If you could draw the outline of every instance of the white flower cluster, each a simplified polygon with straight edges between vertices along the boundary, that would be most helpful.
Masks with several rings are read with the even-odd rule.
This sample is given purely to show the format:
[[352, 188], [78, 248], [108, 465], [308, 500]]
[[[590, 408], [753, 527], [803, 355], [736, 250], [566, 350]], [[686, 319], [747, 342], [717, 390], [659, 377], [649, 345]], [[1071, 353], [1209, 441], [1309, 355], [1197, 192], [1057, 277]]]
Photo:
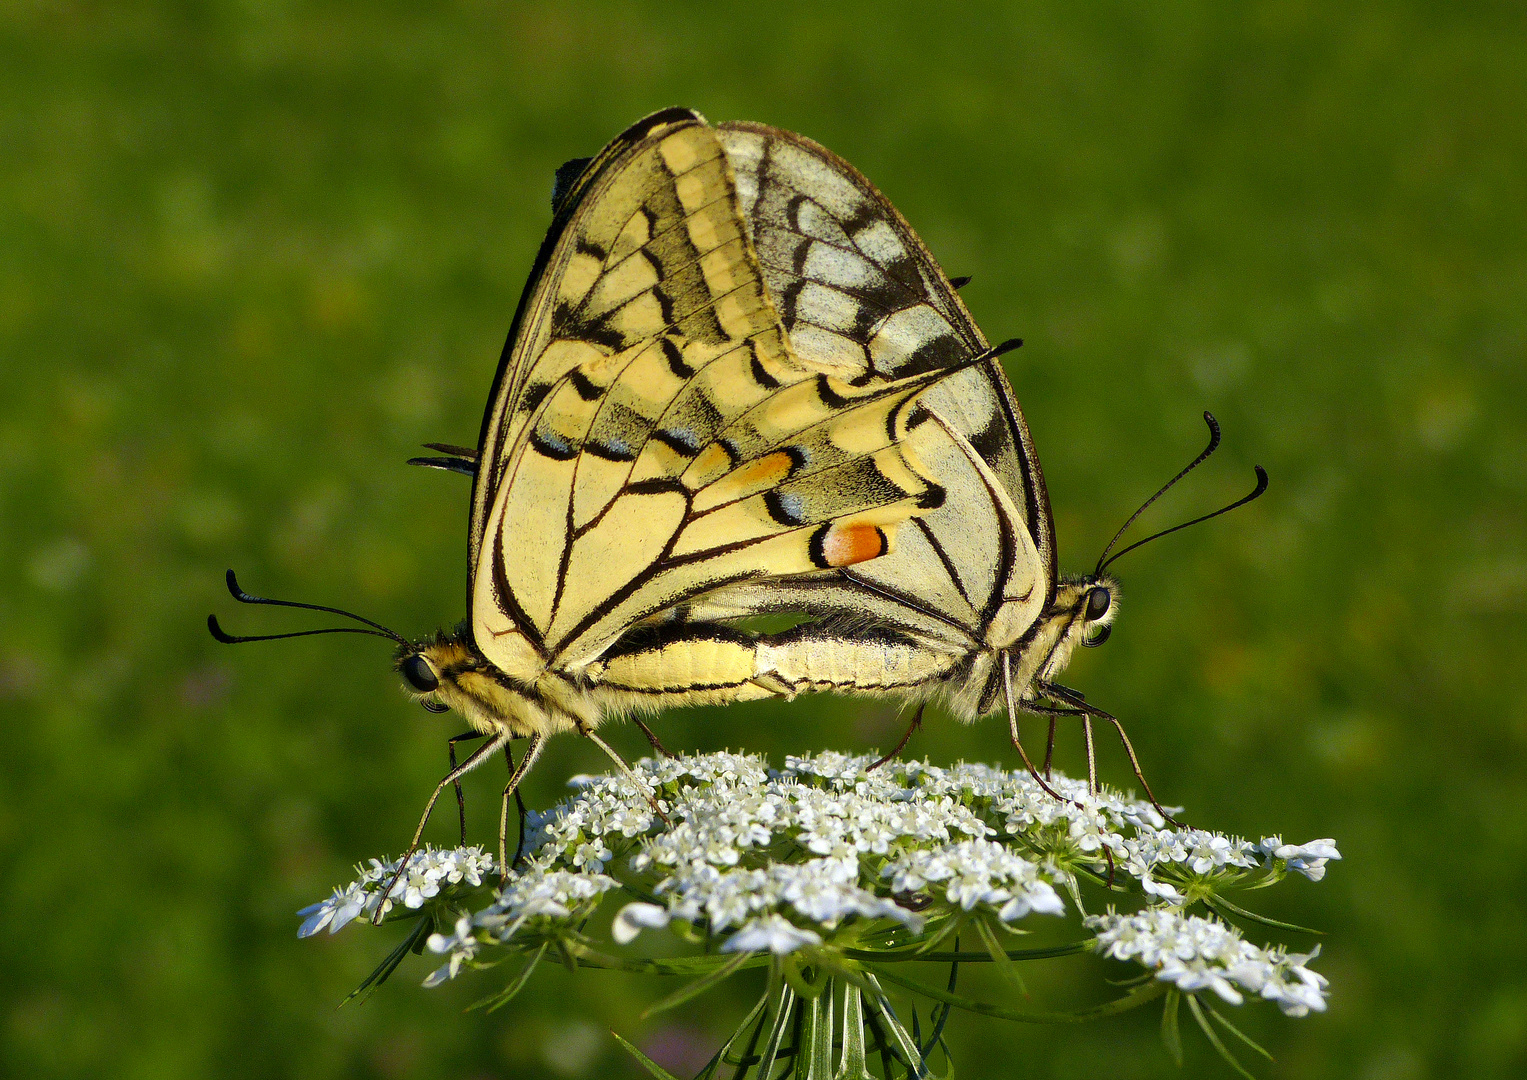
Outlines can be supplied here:
[[[1059, 886], [1075, 889], [1074, 872], [1108, 870], [1111, 884], [1135, 883], [1148, 897], [1177, 906], [1225, 884], [1293, 871], [1317, 881], [1340, 854], [1330, 839], [1289, 846], [1276, 836], [1253, 843], [1205, 830], [1172, 827], [1153, 804], [1055, 775], [1051, 795], [1028, 773], [968, 764], [942, 768], [919, 762], [892, 762], [869, 773], [874, 758], [833, 753], [788, 758], [785, 769], [773, 770], [758, 756], [721, 753], [637, 762], [634, 772], [665, 806], [667, 826], [655, 815], [644, 791], [621, 776], [575, 777], [573, 795], [527, 822], [526, 860], [486, 907], [467, 916], [456, 898], [494, 873], [493, 860], [478, 848], [417, 852], [387, 898], [380, 892], [399, 864], [375, 862], [356, 881], [304, 911], [300, 936], [337, 930], [360, 915], [440, 901], [457, 910], [452, 934], [433, 933], [426, 944], [448, 961], [430, 976], [430, 985], [451, 978], [484, 947], [568, 932], [586, 920], [606, 893], [623, 885], [605, 871], [620, 866], [626, 890], [641, 899], [620, 908], [611, 931], [618, 944], [677, 920], [719, 940], [720, 951], [768, 951], [780, 955], [841, 940], [844, 925], [870, 920], [918, 934], [931, 922], [972, 916], [1011, 924], [1030, 914], [1065, 914]], [[1303, 966], [1311, 958], [1256, 948], [1224, 924], [1159, 907], [1140, 914], [1088, 920], [1107, 955], [1138, 960], [1186, 992], [1210, 987], [1228, 1001], [1252, 991], [1298, 1014], [1324, 1008], [1324, 980]]]
[[1042, 877], [1039, 867], [994, 841], [979, 839], [950, 844], [933, 849], [916, 849], [906, 852], [883, 868], [881, 876], [890, 878], [893, 891], [899, 894], [916, 893], [937, 886], [950, 904], [968, 912], [980, 903], [995, 908], [999, 919], [1007, 923], [1033, 912], [1062, 915], [1065, 906], [1049, 881]]
[[615, 879], [602, 874], [549, 869], [532, 864], [527, 870], [513, 875], [507, 885], [499, 891], [491, 905], [473, 915], [458, 917], [452, 935], [431, 934], [426, 943], [433, 953], [449, 955], [447, 963], [429, 976], [424, 985], [432, 986], [455, 976], [466, 961], [473, 959], [485, 943], [504, 943], [537, 920], [551, 928], [585, 917], [605, 893], [619, 884]]
[[1301, 1016], [1324, 1010], [1327, 979], [1305, 966], [1318, 955], [1318, 947], [1309, 954], [1290, 954], [1279, 948], [1265, 949], [1246, 942], [1234, 928], [1216, 920], [1187, 915], [1170, 908], [1155, 908], [1130, 915], [1112, 913], [1087, 918], [1086, 924], [1096, 931], [1096, 949], [1105, 955], [1119, 960], [1135, 960], [1186, 993], [1210, 988], [1228, 1003], [1241, 1004], [1244, 996], [1237, 987], [1277, 1003], [1286, 1015]]
[[309, 937], [326, 928], [333, 934], [360, 915], [372, 915], [380, 905], [384, 915], [399, 901], [407, 908], [418, 909], [427, 901], [440, 895], [443, 890], [463, 883], [474, 888], [482, 884], [484, 877], [494, 872], [495, 861], [478, 846], [448, 850], [425, 848], [410, 855], [407, 868], [384, 899], [381, 893], [385, 883], [392, 880], [400, 864], [399, 859], [385, 863], [373, 858], [369, 867], [357, 866], [358, 878], [342, 888], [336, 889], [328, 899], [300, 910], [298, 914], [305, 917], [298, 931], [299, 938]]
[[[761, 926], [780, 926], [779, 908], [788, 907], [799, 917], [829, 932], [848, 916], [891, 919], [916, 930], [923, 924], [920, 915], [859, 886], [860, 869], [856, 859], [816, 858], [803, 863], [774, 863], [763, 869], [732, 868], [724, 871], [700, 861], [692, 864], [683, 871], [666, 877], [655, 891], [670, 898], [668, 909], [647, 903], [630, 904], [618, 914], [612, 932], [618, 942], [627, 943], [640, 929], [664, 926], [674, 917], [694, 924], [704, 920], [713, 932], [742, 927], [722, 944], [722, 951], [746, 950]], [[796, 947], [820, 943], [821, 937], [808, 930], [793, 938]], [[778, 934], [771, 936], [771, 952], [794, 951], [780, 947]]]

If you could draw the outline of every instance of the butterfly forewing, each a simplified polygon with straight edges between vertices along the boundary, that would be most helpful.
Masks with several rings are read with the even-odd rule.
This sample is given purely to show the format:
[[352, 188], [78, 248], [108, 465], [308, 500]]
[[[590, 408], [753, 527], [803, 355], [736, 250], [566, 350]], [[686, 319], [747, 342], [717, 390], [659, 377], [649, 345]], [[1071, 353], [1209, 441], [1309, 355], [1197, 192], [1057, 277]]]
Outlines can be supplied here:
[[669, 112], [635, 127], [586, 168], [566, 196], [525, 301], [485, 424], [474, 504], [474, 628], [480, 649], [513, 676], [544, 666], [574, 667], [595, 657], [633, 624], [695, 595], [730, 583], [811, 573], [872, 559], [888, 551], [895, 526], [933, 503], [909, 433], [910, 402], [937, 374], [851, 385], [796, 357], [770, 300], [738, 202], [730, 164], [715, 132], [692, 114]]

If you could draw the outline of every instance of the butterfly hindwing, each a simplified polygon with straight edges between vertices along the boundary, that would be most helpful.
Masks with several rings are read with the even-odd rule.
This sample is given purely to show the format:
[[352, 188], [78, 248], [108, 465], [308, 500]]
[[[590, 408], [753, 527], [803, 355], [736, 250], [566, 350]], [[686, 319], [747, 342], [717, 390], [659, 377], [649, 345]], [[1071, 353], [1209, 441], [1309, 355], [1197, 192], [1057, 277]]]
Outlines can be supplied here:
[[[719, 126], [764, 275], [793, 348], [803, 361], [831, 367], [860, 383], [949, 368], [981, 354], [987, 343], [937, 263], [895, 208], [852, 165], [807, 139], [761, 125], [740, 123]], [[715, 600], [717, 608], [801, 604], [831, 612], [863, 611], [926, 637], [940, 624], [939, 636], [981, 641], [1000, 623], [1036, 616], [1055, 580], [1053, 529], [1043, 481], [1026, 429], [999, 363], [993, 359], [951, 375], [919, 399], [949, 430], [950, 438], [925, 450], [924, 462], [949, 495], [943, 506], [920, 516], [902, 532], [895, 555], [845, 571], [837, 582], [747, 585]]]

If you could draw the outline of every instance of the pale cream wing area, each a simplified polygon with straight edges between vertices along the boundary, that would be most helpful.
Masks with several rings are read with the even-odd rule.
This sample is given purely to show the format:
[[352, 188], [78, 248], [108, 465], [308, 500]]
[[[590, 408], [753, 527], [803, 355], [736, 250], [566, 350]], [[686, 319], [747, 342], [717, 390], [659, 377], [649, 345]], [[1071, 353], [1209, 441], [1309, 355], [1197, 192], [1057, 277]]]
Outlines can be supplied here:
[[[943, 499], [917, 458], [947, 439], [931, 424], [914, 425], [915, 399], [943, 374], [931, 371], [855, 385], [803, 364], [795, 356], [768, 295], [737, 199], [731, 168], [714, 129], [688, 111], [670, 110], [631, 128], [588, 166], [565, 198], [521, 307], [485, 422], [474, 498], [472, 607], [474, 636], [481, 651], [512, 678], [532, 678], [546, 669], [576, 669], [594, 660], [636, 622], [725, 584], [834, 570], [889, 554], [903, 523]], [[662, 656], [644, 655], [640, 663], [662, 667]]]
[[[833, 367], [858, 382], [950, 367], [978, 355], [988, 345], [940, 267], [899, 213], [852, 165], [807, 139], [761, 125], [727, 123], [719, 127], [760, 264], [793, 348], [803, 361]], [[817, 610], [850, 612], [857, 609], [934, 640], [1010, 644], [1015, 619], [1042, 605], [1055, 580], [1053, 529], [1043, 481], [1028, 433], [999, 363], [993, 360], [947, 378], [920, 399], [964, 445], [948, 440], [924, 459], [948, 497], [902, 532], [895, 553], [827, 579], [787, 586], [743, 586], [744, 594], [713, 597], [714, 610], [765, 603], [788, 608], [791, 598]]]

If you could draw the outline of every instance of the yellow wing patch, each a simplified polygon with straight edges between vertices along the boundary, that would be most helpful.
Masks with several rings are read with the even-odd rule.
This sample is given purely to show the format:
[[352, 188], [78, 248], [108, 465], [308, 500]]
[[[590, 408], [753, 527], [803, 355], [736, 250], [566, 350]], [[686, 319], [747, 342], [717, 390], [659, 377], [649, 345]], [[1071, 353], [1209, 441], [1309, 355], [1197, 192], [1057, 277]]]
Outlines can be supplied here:
[[728, 159], [713, 128], [683, 123], [660, 128], [605, 155], [586, 170], [582, 201], [566, 223], [527, 311], [535, 318], [517, 338], [508, 376], [519, 393], [489, 414], [487, 442], [506, 449], [484, 453], [473, 510], [484, 518], [472, 590], [478, 644], [491, 660], [511, 624], [550, 666], [585, 663], [633, 624], [702, 591], [739, 580], [810, 573], [871, 559], [891, 550], [895, 527], [938, 501], [908, 438], [915, 397], [934, 380], [929, 374], [859, 387], [802, 364], [793, 352], [767, 292], [740, 210]]

